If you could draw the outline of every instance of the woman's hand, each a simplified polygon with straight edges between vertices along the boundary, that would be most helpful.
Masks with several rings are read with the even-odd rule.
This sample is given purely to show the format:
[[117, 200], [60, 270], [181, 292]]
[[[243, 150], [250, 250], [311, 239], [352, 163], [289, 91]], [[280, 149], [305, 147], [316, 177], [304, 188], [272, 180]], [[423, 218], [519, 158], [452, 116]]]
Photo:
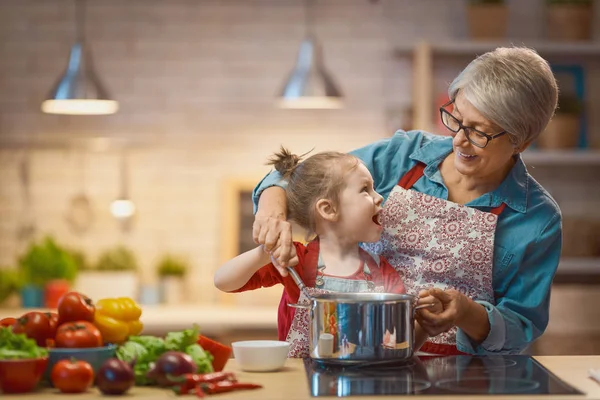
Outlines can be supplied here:
[[292, 242], [292, 231], [291, 224], [287, 221], [272, 217], [262, 217], [257, 214], [253, 226], [253, 233], [254, 241], [262, 246], [263, 250], [271, 255], [272, 262], [278, 269], [283, 276], [286, 276], [285, 268], [290, 264], [291, 260], [296, 254], [296, 250]]
[[[278, 243], [273, 251], [269, 252], [271, 262], [282, 276], [284, 277], [288, 275], [288, 272], [286, 266], [292, 267], [297, 265], [299, 261], [297, 255], [296, 248], [292, 243], [289, 253], [286, 254], [287, 264], [284, 266], [280, 260], [284, 258], [282, 252], [286, 250], [282, 247], [278, 240]], [[263, 250], [266, 251], [263, 246]]]
[[284, 268], [289, 264], [290, 260], [295, 253], [295, 249], [292, 242], [292, 231], [291, 224], [287, 221], [286, 208], [286, 199], [285, 190], [279, 187], [274, 186], [268, 188], [263, 191], [260, 197], [253, 227], [253, 239], [255, 243], [261, 245], [267, 253], [272, 254], [280, 247], [279, 253], [275, 259], [277, 265]]
[[292, 231], [291, 224], [287, 221], [286, 221], [284, 216], [263, 216], [257, 213], [253, 225], [253, 239], [256, 244], [262, 245], [265, 251], [270, 252], [274, 251], [279, 246], [283, 246], [286, 251], [283, 251], [282, 254], [288, 254], [287, 248], [292, 245]]
[[[469, 307], [470, 300], [464, 295], [458, 291], [453, 289], [449, 289], [445, 291], [435, 288], [419, 292], [419, 304], [423, 304], [430, 301], [431, 297], [435, 298], [438, 305], [432, 310], [425, 308], [417, 310], [416, 319], [425, 331], [431, 336], [435, 336], [452, 328], [452, 327], [460, 325], [464, 315]], [[441, 305], [441, 310], [438, 306]]]
[[417, 302], [417, 306], [424, 305], [428, 307], [419, 308], [416, 312], [418, 316], [421, 310], [426, 309], [429, 313], [438, 314], [442, 313], [444, 309], [442, 302], [438, 298], [433, 296], [429, 294], [428, 290], [422, 290], [419, 294], [419, 298]]

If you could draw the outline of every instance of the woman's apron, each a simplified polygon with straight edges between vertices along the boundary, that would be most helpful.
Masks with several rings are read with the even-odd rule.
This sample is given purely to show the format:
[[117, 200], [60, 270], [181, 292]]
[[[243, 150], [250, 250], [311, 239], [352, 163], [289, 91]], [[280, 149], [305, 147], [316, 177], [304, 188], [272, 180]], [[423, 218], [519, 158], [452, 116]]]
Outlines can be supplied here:
[[[410, 189], [423, 175], [425, 164], [419, 163], [403, 176], [388, 197], [381, 214], [381, 221], [384, 231], [378, 243], [366, 243], [363, 247], [372, 252], [383, 256], [403, 277], [407, 293], [417, 295], [420, 290], [435, 287], [445, 290], [452, 288], [473, 299], [495, 303], [492, 285], [492, 275], [495, 231], [498, 216], [505, 207], [504, 203], [490, 212], [486, 212], [421, 193]], [[457, 327], [431, 338], [420, 348], [423, 352], [439, 354], [463, 354], [456, 349], [456, 337]]]
[[[363, 272], [366, 278], [365, 280], [352, 280], [330, 276], [323, 275], [321, 272], [326, 268], [319, 254], [317, 266], [316, 287], [306, 287], [310, 296], [331, 292], [342, 293], [383, 292], [383, 286], [378, 287], [370, 280], [371, 274], [367, 260], [363, 260]], [[288, 357], [292, 358], [304, 358], [309, 356], [309, 333], [310, 321], [309, 310], [302, 308], [296, 308], [294, 316], [291, 326], [285, 340], [291, 344], [288, 353]], [[302, 290], [298, 300], [298, 304], [310, 305], [310, 301]], [[335, 336], [334, 332], [337, 322], [332, 321], [331, 334]], [[373, 260], [378, 264], [378, 256], [372, 256]], [[312, 267], [308, 264], [308, 268]]]

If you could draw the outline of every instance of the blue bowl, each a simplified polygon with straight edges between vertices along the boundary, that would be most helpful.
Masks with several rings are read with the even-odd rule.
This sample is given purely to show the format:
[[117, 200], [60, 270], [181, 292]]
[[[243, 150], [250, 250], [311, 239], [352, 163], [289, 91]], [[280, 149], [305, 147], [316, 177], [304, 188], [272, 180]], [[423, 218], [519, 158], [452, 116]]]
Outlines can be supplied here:
[[94, 374], [96, 374], [104, 362], [108, 359], [115, 356], [116, 350], [118, 346], [111, 344], [103, 347], [87, 348], [48, 348], [49, 360], [45, 374], [45, 378], [49, 379], [53, 366], [61, 360], [70, 360], [72, 359], [86, 361], [91, 365], [94, 371]]

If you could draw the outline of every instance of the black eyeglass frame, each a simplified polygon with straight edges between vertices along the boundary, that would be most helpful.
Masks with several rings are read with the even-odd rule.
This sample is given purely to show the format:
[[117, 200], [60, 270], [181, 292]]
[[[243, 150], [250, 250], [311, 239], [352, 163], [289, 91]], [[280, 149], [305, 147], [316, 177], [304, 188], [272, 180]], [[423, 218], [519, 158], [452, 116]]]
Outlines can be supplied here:
[[[475, 146], [481, 148], [485, 148], [489, 143], [492, 140], [508, 133], [507, 131], [502, 131], [498, 133], [491, 135], [488, 134], [471, 127], [465, 126], [451, 113], [445, 109], [445, 108], [454, 103], [454, 100], [450, 100], [450, 101], [443, 105], [439, 108], [440, 112], [440, 119], [444, 126], [452, 132], [456, 134], [462, 129], [468, 141]], [[486, 142], [483, 146], [479, 144], [474, 142], [471, 138], [469, 132], [473, 131], [482, 136], [486, 138]], [[444, 120], [444, 114], [446, 114], [451, 118], [455, 120], [458, 126], [457, 131], [449, 127]]]

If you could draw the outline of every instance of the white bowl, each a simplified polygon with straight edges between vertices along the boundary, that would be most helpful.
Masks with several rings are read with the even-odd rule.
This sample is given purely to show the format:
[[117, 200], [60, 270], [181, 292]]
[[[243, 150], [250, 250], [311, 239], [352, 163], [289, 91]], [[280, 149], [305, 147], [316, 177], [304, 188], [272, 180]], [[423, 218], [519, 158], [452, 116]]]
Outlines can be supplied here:
[[234, 357], [241, 370], [255, 372], [274, 371], [280, 369], [284, 366], [288, 354], [290, 343], [284, 341], [266, 340], [251, 340], [247, 341], [240, 341], [232, 343]]

